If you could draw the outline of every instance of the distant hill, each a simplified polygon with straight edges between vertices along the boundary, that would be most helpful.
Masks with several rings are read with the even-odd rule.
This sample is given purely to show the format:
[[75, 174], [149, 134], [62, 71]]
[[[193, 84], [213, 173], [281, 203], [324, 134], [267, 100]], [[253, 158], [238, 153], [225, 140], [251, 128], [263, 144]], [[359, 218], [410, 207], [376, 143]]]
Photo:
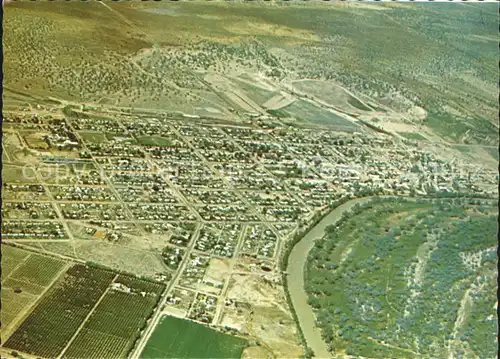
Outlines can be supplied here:
[[[17, 2], [8, 4], [4, 16], [4, 80], [6, 100], [23, 102], [23, 95], [55, 98], [108, 105], [168, 109], [197, 114], [211, 113], [221, 117], [231, 116], [228, 107], [255, 113], [255, 104], [242, 104], [238, 91], [227, 98], [227, 77], [243, 73], [263, 76], [276, 85], [276, 91], [298, 79], [315, 79], [337, 84], [356, 95], [363, 109], [368, 105], [379, 112], [367, 116], [369, 121], [375, 117], [382, 122], [401, 121], [455, 143], [498, 145], [497, 89], [498, 69], [497, 4], [468, 4], [458, 3], [420, 4], [317, 3], [296, 5], [292, 3], [144, 2]], [[218, 83], [205, 78], [207, 73], [225, 76]]]

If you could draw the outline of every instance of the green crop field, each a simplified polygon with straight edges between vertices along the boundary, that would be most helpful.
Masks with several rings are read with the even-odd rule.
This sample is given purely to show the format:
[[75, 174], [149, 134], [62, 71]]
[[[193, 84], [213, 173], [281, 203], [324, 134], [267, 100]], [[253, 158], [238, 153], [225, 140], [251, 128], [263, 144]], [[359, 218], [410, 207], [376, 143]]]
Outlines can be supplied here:
[[314, 98], [331, 105], [344, 111], [351, 112], [355, 109], [366, 111], [370, 111], [372, 110], [348, 93], [341, 87], [333, 82], [318, 80], [301, 80], [293, 82], [293, 86], [299, 91], [304, 94], [308, 94]]
[[36, 307], [4, 344], [5, 347], [34, 355], [46, 357], [56, 357], [65, 346], [108, 286], [115, 275], [111, 272], [78, 264], [71, 267], [49, 292], [45, 295]]
[[131, 290], [130, 294], [117, 290], [109, 290], [104, 296], [102, 300], [64, 354], [68, 358], [125, 358], [140, 334], [158, 301], [164, 286], [159, 284], [121, 275], [113, 282], [122, 284]]
[[371, 111], [371, 109], [370, 108], [366, 106], [357, 99], [353, 97], [351, 97], [348, 99], [348, 103], [352, 106], [360, 110], [365, 111]]
[[18, 166], [12, 166], [6, 165], [2, 167], [2, 183], [25, 183], [38, 182], [36, 175], [33, 169], [27, 166], [26, 167]]
[[[102, 299], [64, 353], [66, 358], [112, 358], [125, 357], [139, 336], [158, 301], [164, 285], [114, 273], [110, 271], [78, 264], [70, 268], [41, 299], [35, 308], [5, 342], [5, 347], [34, 355], [46, 357], [55, 357], [59, 355], [101, 297]], [[1, 257], [7, 264], [9, 276], [2, 281], [2, 323], [5, 328], [26, 308], [34, 303], [37, 298], [36, 294], [41, 293], [64, 267], [64, 262], [9, 246], [2, 245], [2, 250], [6, 253]], [[112, 282], [123, 286], [129, 293], [110, 287]], [[15, 262], [20, 264], [12, 269]], [[15, 288], [22, 292], [16, 293]]]
[[496, 351], [497, 328], [495, 287], [497, 272], [496, 262], [497, 230], [496, 208], [473, 201], [455, 199], [430, 202], [374, 202], [345, 217], [337, 227], [328, 227], [326, 236], [316, 243], [309, 255], [306, 276], [306, 287], [311, 305], [315, 308], [318, 322], [324, 339], [336, 352], [345, 350], [348, 355], [376, 358], [467, 357], [494, 358]]
[[159, 136], [137, 136], [137, 140], [139, 144], [146, 146], [169, 146], [173, 143], [169, 139]]
[[144, 358], [240, 358], [247, 342], [243, 339], [218, 332], [203, 325], [193, 322], [175, 317], [165, 316], [158, 325], [149, 340], [140, 357]]
[[107, 139], [105, 135], [101, 133], [95, 132], [79, 132], [80, 135], [85, 142], [100, 143], [107, 142]]
[[15, 288], [20, 289], [23, 293], [27, 293], [35, 296], [40, 294], [44, 291], [44, 287], [36, 284], [28, 282], [24, 282], [15, 278], [10, 277], [3, 280], [2, 285], [6, 288], [10, 288], [14, 289]]
[[[2, 285], [1, 296], [2, 309], [1, 318], [2, 328], [7, 328], [12, 322], [13, 324], [15, 318], [27, 308], [34, 303], [37, 297], [25, 291], [20, 293], [16, 293], [12, 287], [7, 287], [4, 285]], [[2, 342], [5, 338], [2, 331]]]
[[117, 337], [96, 331], [83, 328], [78, 334], [68, 349], [65, 353], [65, 358], [83, 358], [87, 359], [118, 358], [126, 357], [126, 352], [129, 342], [121, 337]]
[[302, 100], [298, 100], [287, 106], [279, 110], [284, 111], [291, 115], [299, 119], [305, 120], [311, 123], [329, 126], [333, 128], [338, 128], [344, 130], [349, 130], [354, 131], [359, 128], [359, 127], [350, 121], [339, 116], [325, 109], [319, 107], [309, 102]]
[[10, 277], [21, 281], [36, 284], [44, 287], [49, 285], [53, 279], [63, 268], [65, 264], [63, 261], [56, 259], [36, 254], [32, 254], [29, 258], [25, 260], [23, 264], [17, 268], [11, 273]]
[[[237, 85], [238, 88], [243, 90], [247, 95], [251, 99], [257, 103], [261, 105], [273, 97], [277, 93], [262, 88], [260, 87], [249, 84], [245, 81], [242, 81], [237, 78], [232, 78], [233, 82]], [[245, 78], [247, 77], [240, 76], [240, 77], [250, 81], [254, 81], [256, 80]]]
[[[11, 324], [15, 324], [14, 319], [21, 314], [33, 304], [41, 293], [52, 283], [63, 270], [65, 266], [64, 262], [56, 259], [37, 254], [18, 248], [2, 244], [1, 248], [2, 252], [2, 290], [1, 294], [2, 312], [2, 328], [8, 328]], [[1, 339], [5, 340], [5, 336]]]
[[[64, 267], [65, 263], [63, 261], [48, 257], [36, 254], [30, 254], [28, 252], [24, 252], [30, 255], [21, 262], [20, 261], [13, 271], [8, 270], [7, 275], [3, 276], [3, 280], [2, 284], [7, 288], [18, 288], [25, 292], [33, 294], [41, 294], [45, 288], [54, 280]], [[9, 258], [12, 253], [6, 253], [7, 263], [14, 260]], [[12, 264], [7, 264], [7, 269], [10, 265]], [[7, 248], [7, 246], [1, 246]]]
[[427, 141], [427, 138], [418, 133], [412, 132], [399, 132], [400, 135], [408, 139], [412, 140], [423, 141]]
[[281, 109], [268, 109], [267, 112], [272, 115], [276, 117], [283, 118], [289, 117], [289, 114], [285, 111]]
[[2, 244], [1, 249], [2, 254], [1, 258], [2, 280], [8, 277], [13, 270], [25, 259], [31, 254], [31, 253], [21, 249], [14, 247]]

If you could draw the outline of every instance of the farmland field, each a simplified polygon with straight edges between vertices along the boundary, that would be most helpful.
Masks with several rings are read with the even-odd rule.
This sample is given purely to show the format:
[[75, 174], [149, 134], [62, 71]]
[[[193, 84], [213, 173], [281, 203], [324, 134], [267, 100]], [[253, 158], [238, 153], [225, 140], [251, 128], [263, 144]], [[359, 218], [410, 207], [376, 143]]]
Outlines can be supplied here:
[[97, 359], [102, 358], [119, 358], [124, 356], [128, 341], [120, 337], [117, 337], [96, 331], [83, 328], [79, 333], [68, 349], [65, 353], [65, 358], [84, 358], [88, 359], [93, 358]]
[[427, 141], [427, 138], [426, 138], [420, 134], [415, 132], [400, 132], [399, 134], [404, 137], [410, 140], [425, 141]]
[[[260, 105], [264, 104], [267, 101], [273, 97], [277, 92], [270, 91], [257, 86], [252, 85], [248, 83], [237, 78], [232, 79], [237, 86], [239, 88], [245, 92], [247, 96]], [[253, 82], [253, 79], [249, 80]]]
[[349, 355], [375, 358], [466, 357], [493, 358], [496, 352], [497, 325], [494, 287], [497, 275], [496, 262], [496, 245], [497, 221], [494, 207], [464, 200], [442, 200], [434, 202], [401, 202], [374, 202], [351, 214], [334, 227], [327, 228], [327, 234], [310, 252], [306, 275], [306, 290], [309, 295], [309, 303], [315, 310], [324, 340], [336, 351], [344, 351]]
[[36, 299], [35, 295], [28, 293], [24, 291], [20, 293], [15, 293], [13, 288], [7, 287], [3, 285], [1, 293], [2, 311], [1, 315], [2, 329], [2, 341], [4, 341], [5, 329], [6, 328], [13, 324], [17, 316], [24, 310], [34, 303]]
[[294, 88], [303, 93], [309, 94], [322, 101], [345, 111], [352, 111], [356, 109], [364, 111], [371, 111], [371, 109], [367, 107], [350, 95], [341, 87], [331, 82], [315, 80], [302, 80], [293, 82]]
[[21, 249], [14, 247], [2, 244], [1, 247], [2, 254], [1, 261], [2, 275], [2, 279], [7, 278], [10, 274], [19, 264], [21, 262], [28, 257], [31, 253]]
[[[30, 254], [28, 251], [28, 256], [21, 262], [17, 265], [13, 271], [8, 270], [8, 274], [2, 277], [2, 285], [7, 288], [20, 288], [23, 292], [27, 292], [34, 295], [41, 294], [44, 290], [62, 270], [65, 264], [63, 261], [36, 254]], [[6, 257], [9, 262], [9, 252]], [[11, 265], [8, 263], [7, 268]]]
[[319, 107], [309, 102], [302, 100], [298, 100], [287, 106], [279, 110], [284, 111], [298, 119], [302, 119], [314, 124], [326, 125], [333, 127], [337, 127], [343, 130], [349, 131], [354, 131], [359, 127], [348, 120], [347, 120], [325, 109]]
[[493, 148], [495, 147], [491, 148], [492, 147], [488, 148], [487, 149], [488, 153], [496, 160], [498, 161], [500, 159], [499, 157], [499, 153], [498, 148]]
[[15, 325], [19, 321], [18, 317], [28, 310], [30, 306], [34, 304], [39, 296], [60, 274], [64, 270], [65, 262], [41, 255], [32, 253], [28, 251], [7, 245], [2, 245], [2, 291], [1, 295], [2, 311], [2, 341], [4, 341]]
[[32, 168], [28, 167], [3, 165], [2, 168], [2, 183], [24, 183], [37, 182], [36, 175]]
[[152, 312], [164, 287], [161, 285], [129, 277], [119, 276], [113, 283], [119, 283], [131, 289], [131, 294], [117, 289], [112, 289], [107, 292], [67, 350], [63, 355], [68, 358], [121, 358], [126, 356], [138, 337], [141, 329], [145, 326], [146, 321]]
[[70, 268], [60, 280], [49, 291], [20, 326], [4, 344], [7, 348], [43, 357], [56, 357], [65, 346], [111, 282], [115, 275], [111, 272], [78, 264]]
[[144, 358], [240, 358], [247, 341], [243, 339], [224, 334], [197, 323], [175, 317], [165, 316], [158, 325], [149, 340], [140, 357]]
[[34, 283], [26, 282], [21, 281], [15, 278], [10, 277], [3, 280], [2, 284], [4, 288], [18, 288], [24, 293], [26, 293], [31, 294], [35, 296], [40, 294], [43, 292], [44, 288], [43, 286], [38, 285]]
[[31, 254], [24, 262], [24, 263], [13, 271], [10, 276], [20, 281], [36, 284], [44, 287], [49, 285], [53, 279], [61, 270], [65, 264], [63, 261], [37, 254]]
[[107, 142], [106, 136], [104, 134], [97, 132], [79, 132], [80, 136], [82, 137], [84, 141], [89, 142], [96, 143], [100, 143]]
[[148, 146], [169, 146], [173, 143], [168, 139], [160, 136], [139, 136], [138, 135], [137, 140], [141, 145]]
[[48, 133], [33, 131], [18, 131], [18, 132], [28, 146], [29, 147], [35, 149], [45, 149], [45, 150], [49, 148], [49, 145], [43, 140], [43, 136], [47, 134]]
[[349, 104], [354, 107], [360, 110], [365, 111], [371, 111], [371, 109], [363, 104], [358, 99], [351, 97], [348, 101]]

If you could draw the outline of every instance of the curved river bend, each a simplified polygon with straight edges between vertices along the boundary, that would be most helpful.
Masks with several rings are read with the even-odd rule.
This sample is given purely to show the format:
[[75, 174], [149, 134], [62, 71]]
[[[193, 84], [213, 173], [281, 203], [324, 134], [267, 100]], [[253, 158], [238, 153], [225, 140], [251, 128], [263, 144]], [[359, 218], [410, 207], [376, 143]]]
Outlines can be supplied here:
[[327, 215], [300, 240], [293, 248], [289, 256], [287, 266], [287, 277], [288, 289], [292, 303], [297, 315], [299, 323], [308, 346], [314, 351], [316, 358], [331, 358], [332, 355], [328, 352], [326, 343], [322, 339], [320, 329], [315, 326], [315, 317], [313, 309], [307, 302], [308, 297], [304, 286], [305, 267], [308, 257], [309, 251], [313, 248], [315, 240], [323, 237], [327, 226], [334, 224], [340, 219], [343, 213], [351, 209], [355, 205], [370, 202], [373, 198], [361, 198], [349, 201], [336, 208]]

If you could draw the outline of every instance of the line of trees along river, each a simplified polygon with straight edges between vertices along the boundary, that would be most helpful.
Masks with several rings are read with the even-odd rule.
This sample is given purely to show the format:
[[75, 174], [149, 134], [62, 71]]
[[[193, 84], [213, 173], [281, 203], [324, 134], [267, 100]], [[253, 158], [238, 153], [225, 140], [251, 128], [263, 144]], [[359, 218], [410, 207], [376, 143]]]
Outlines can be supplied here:
[[[299, 326], [299, 335], [306, 349], [305, 357], [329, 358], [333, 356], [322, 337], [320, 328], [315, 325], [316, 317], [313, 309], [308, 303], [308, 295], [305, 289], [305, 270], [309, 252], [314, 247], [315, 241], [323, 237], [327, 227], [337, 225], [348, 217], [360, 212], [365, 205], [371, 202], [400, 201], [421, 201], [430, 202], [433, 198], [389, 197], [366, 197], [357, 199], [343, 198], [334, 203], [324, 213], [317, 213], [312, 222], [307, 228], [299, 229], [292, 240], [286, 245], [281, 261], [280, 266], [283, 271], [283, 280], [285, 292], [295, 320]], [[476, 201], [479, 199], [470, 199], [470, 201]]]

